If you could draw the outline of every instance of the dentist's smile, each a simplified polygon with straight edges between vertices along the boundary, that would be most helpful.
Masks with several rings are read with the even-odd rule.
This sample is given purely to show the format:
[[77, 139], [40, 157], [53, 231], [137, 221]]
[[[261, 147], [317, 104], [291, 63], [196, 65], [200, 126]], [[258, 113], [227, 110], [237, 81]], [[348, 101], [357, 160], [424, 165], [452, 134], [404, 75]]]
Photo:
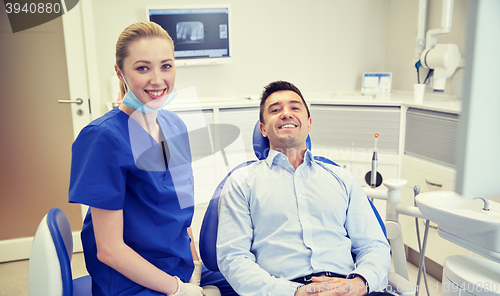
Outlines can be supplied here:
[[165, 88], [166, 89], [158, 90], [145, 90], [145, 91], [149, 96], [150, 98], [154, 100], [159, 98], [162, 97], [165, 93], [167, 89]]

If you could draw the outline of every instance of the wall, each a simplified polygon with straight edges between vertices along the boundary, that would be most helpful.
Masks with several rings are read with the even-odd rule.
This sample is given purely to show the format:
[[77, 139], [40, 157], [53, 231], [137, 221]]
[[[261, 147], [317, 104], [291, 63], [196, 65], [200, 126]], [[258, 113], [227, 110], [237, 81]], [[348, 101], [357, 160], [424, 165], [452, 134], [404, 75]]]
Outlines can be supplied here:
[[[199, 96], [247, 96], [260, 93], [264, 85], [274, 80], [280, 79], [289, 80], [296, 84], [303, 92], [357, 90], [361, 88], [361, 74], [366, 71], [383, 71], [384, 67], [387, 1], [368, 1], [321, 0], [307, 1], [302, 0], [246, 1], [227, 0], [222, 2], [231, 3], [233, 59], [233, 63], [228, 65], [185, 67], [177, 69], [176, 87], [180, 89], [195, 86]], [[164, 4], [210, 4], [215, 2], [210, 0], [196, 1], [191, 0], [175, 1], [151, 0], [147, 1], [118, 0], [100, 1], [92, 0], [93, 21], [101, 102], [110, 101], [110, 76], [114, 75], [114, 51], [116, 41], [121, 31], [131, 23], [146, 20], [145, 6]]]
[[[419, 1], [415, 0], [409, 1], [389, 0], [387, 4], [387, 26], [385, 60], [385, 71], [393, 73], [392, 89], [408, 91], [413, 91], [413, 84], [417, 82], [417, 78], [414, 57], [417, 29]], [[458, 47], [462, 57], [466, 57], [466, 44], [467, 8], [469, 0], [455, 0], [453, 10], [452, 28], [450, 33], [438, 36], [438, 43], [455, 43]], [[441, 9], [442, 1], [432, 0], [428, 0], [428, 7], [427, 29], [433, 29], [440, 28], [441, 24]], [[444, 94], [454, 95], [453, 84], [454, 75], [447, 80]], [[421, 72], [420, 77], [422, 83], [428, 70], [421, 67]], [[433, 90], [428, 86], [426, 92], [430, 92]], [[459, 75], [454, 83], [459, 83]]]

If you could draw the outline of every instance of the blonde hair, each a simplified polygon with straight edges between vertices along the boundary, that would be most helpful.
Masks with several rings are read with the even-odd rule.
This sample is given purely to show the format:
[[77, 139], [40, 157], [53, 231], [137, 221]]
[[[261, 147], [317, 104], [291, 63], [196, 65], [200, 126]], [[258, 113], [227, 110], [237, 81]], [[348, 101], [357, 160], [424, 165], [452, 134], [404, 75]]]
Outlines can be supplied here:
[[[164, 39], [168, 41], [172, 44], [172, 49], [174, 49], [174, 44], [172, 39], [168, 33], [160, 26], [153, 22], [140, 22], [129, 25], [127, 28], [126, 27], [120, 35], [116, 44], [116, 51], [115, 56], [116, 60], [116, 64], [122, 73], [124, 59], [129, 55], [128, 48], [129, 44], [135, 41], [137, 41], [143, 38], [159, 38]], [[124, 83], [120, 79], [120, 92], [122, 99], [126, 91]]]

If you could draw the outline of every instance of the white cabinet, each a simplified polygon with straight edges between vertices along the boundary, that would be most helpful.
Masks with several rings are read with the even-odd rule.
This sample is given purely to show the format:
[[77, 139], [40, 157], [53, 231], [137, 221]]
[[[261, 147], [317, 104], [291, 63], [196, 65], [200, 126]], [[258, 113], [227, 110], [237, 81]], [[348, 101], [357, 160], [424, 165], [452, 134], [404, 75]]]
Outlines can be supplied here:
[[[218, 181], [215, 174], [216, 168], [216, 159], [214, 155], [201, 155], [204, 151], [213, 150], [213, 135], [210, 131], [209, 126], [214, 123], [214, 113], [212, 109], [207, 109], [203, 110], [174, 111], [184, 122], [188, 128], [191, 150], [196, 152], [192, 152], [192, 165], [194, 178], [195, 204], [195, 212], [191, 226], [196, 246], [198, 239], [203, 217], [211, 197], [217, 185]], [[200, 137], [200, 131], [204, 131], [206, 134]]]
[[[313, 154], [325, 157], [333, 161], [356, 176], [361, 185], [368, 186], [367, 182], [365, 180], [366, 173], [371, 171], [371, 166], [373, 153], [369, 149], [365, 152], [351, 152], [347, 151], [339, 152], [342, 148], [332, 147], [321, 147], [313, 146], [312, 149]], [[378, 163], [377, 170], [382, 176], [384, 180], [397, 177], [398, 173], [398, 155], [394, 154], [388, 154], [378, 153]]]
[[210, 127], [214, 122], [214, 114], [212, 109], [205, 110], [189, 111], [176, 111], [176, 114], [183, 120], [187, 127], [189, 132], [189, 137], [193, 160], [192, 164], [195, 187], [195, 204], [206, 203], [211, 197], [217, 182], [215, 171], [216, 165], [216, 160], [212, 152], [214, 148], [214, 144], [213, 133], [210, 132]]
[[[246, 107], [244, 108], [223, 108], [219, 109], [218, 123], [225, 124], [230, 124], [236, 126], [240, 132], [240, 136], [239, 140], [242, 145], [236, 145], [227, 151], [234, 158], [237, 163], [233, 163], [230, 167], [231, 169], [243, 162], [249, 160], [255, 160], [257, 159], [254, 153], [252, 141], [254, 128], [259, 118], [259, 107]], [[220, 136], [224, 138], [224, 135]]]
[[409, 108], [406, 114], [405, 149], [404, 150], [405, 155], [410, 155], [446, 166], [454, 168], [456, 164], [456, 157], [458, 134], [458, 130], [459, 118], [458, 114], [452, 113], [427, 110], [416, 108]]
[[[192, 165], [194, 177], [195, 191], [195, 212], [192, 223], [193, 236], [197, 242], [203, 218], [209, 202], [218, 185], [231, 169], [248, 160], [256, 160], [252, 146], [253, 129], [259, 117], [259, 107], [245, 107], [243, 108], [209, 108], [202, 110], [194, 110], [176, 111], [175, 113], [181, 117], [190, 131], [190, 144], [192, 151], [193, 161]], [[224, 132], [224, 127], [218, 129], [217, 124], [229, 124], [235, 126], [239, 131], [235, 141], [233, 133], [229, 134]], [[208, 151], [216, 152], [209, 155], [197, 155], [197, 151], [202, 154]]]
[[[401, 167], [401, 178], [406, 179], [408, 183], [402, 192], [402, 203], [409, 205], [414, 205], [414, 196], [413, 187], [418, 185], [421, 193], [432, 191], [453, 191], [455, 186], [455, 169], [456, 145], [458, 126], [458, 118], [457, 114], [410, 108], [406, 115], [405, 154], [402, 158]], [[445, 258], [451, 255], [468, 255], [467, 250], [440, 237], [437, 233], [436, 225], [431, 222], [426, 253], [426, 257], [443, 266]], [[402, 227], [404, 243], [414, 250], [419, 251], [416, 235], [415, 219], [401, 214], [399, 218]], [[421, 237], [423, 237], [424, 225], [421, 219], [420, 225]]]
[[397, 154], [399, 149], [400, 127], [400, 106], [361, 106], [339, 105], [311, 104], [310, 108], [312, 123], [311, 137], [313, 145], [318, 145], [322, 147], [329, 147], [341, 149], [339, 153], [354, 152], [371, 152], [375, 143], [374, 133], [379, 134], [377, 147], [380, 153]]
[[378, 157], [378, 170], [385, 179], [393, 178], [398, 176], [398, 156], [400, 132], [400, 106], [364, 106], [311, 104], [310, 109], [312, 120], [311, 140], [314, 154], [324, 156], [334, 161], [354, 174], [363, 185], [368, 185], [365, 181], [365, 174], [371, 170], [371, 164], [375, 142], [375, 132], [380, 135], [377, 141]]
[[[408, 180], [407, 186], [402, 190], [402, 203], [409, 205], [414, 205], [413, 192], [413, 187], [416, 185], [420, 186], [420, 193], [439, 190], [450, 191], [454, 191], [455, 170], [451, 168], [424, 160], [409, 156], [403, 156], [402, 165], [402, 173], [401, 177]], [[469, 252], [465, 249], [442, 238], [438, 235], [435, 223], [431, 223], [429, 231], [428, 241], [426, 253], [426, 257], [443, 266], [445, 258], [451, 255], [467, 255]], [[400, 215], [399, 217], [402, 228], [404, 243], [414, 250], [419, 251], [416, 235], [415, 219], [408, 216]], [[424, 227], [423, 220], [420, 220], [420, 235], [423, 239]]]
[[[399, 147], [401, 110], [399, 106], [368, 106], [311, 104], [310, 109], [312, 120], [311, 138], [313, 154], [327, 157], [355, 175], [360, 183], [364, 186], [370, 186], [365, 180], [366, 173], [370, 171], [375, 143], [375, 132], [380, 135], [377, 141], [378, 157], [378, 165], [377, 170], [382, 176], [384, 180], [398, 177]], [[374, 200], [374, 204], [382, 218], [385, 217], [386, 201]]]

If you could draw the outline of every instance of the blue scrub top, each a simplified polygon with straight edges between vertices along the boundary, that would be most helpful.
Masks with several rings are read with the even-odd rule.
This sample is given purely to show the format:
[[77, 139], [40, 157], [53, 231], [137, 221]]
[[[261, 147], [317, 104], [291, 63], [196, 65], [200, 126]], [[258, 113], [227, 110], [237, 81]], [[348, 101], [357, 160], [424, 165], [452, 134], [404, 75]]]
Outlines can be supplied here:
[[[187, 128], [181, 119], [172, 112], [163, 109], [158, 112], [157, 119], [167, 143], [168, 165], [164, 163], [163, 148], [127, 114], [116, 108], [92, 122], [82, 130], [72, 146], [72, 162], [69, 195], [69, 201], [107, 210], [123, 210], [125, 243], [158, 268], [173, 276], [177, 276], [184, 282], [189, 281], [194, 267], [187, 230], [191, 223], [194, 210], [194, 191], [190, 149]], [[155, 292], [138, 285], [98, 260], [90, 210], [85, 219], [81, 235], [87, 269], [92, 277], [94, 295], [160, 295]]]

